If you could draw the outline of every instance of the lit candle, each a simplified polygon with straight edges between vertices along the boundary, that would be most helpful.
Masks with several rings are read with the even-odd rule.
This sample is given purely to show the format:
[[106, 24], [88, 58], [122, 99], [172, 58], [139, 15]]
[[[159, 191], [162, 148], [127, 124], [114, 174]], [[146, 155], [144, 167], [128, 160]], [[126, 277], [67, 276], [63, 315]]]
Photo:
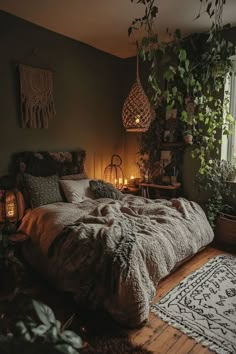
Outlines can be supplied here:
[[130, 178], [131, 180], [135, 178], [134, 177], [132, 174]]
[[123, 178], [119, 178], [119, 185], [122, 185], [123, 183]]
[[126, 179], [124, 179], [124, 185], [127, 185], [128, 184], [128, 180]]

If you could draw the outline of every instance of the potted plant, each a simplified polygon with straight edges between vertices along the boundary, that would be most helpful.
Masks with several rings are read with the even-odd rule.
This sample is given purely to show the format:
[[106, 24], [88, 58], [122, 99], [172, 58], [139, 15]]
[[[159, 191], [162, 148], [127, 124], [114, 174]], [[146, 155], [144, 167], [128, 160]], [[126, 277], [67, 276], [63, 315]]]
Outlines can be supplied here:
[[193, 138], [192, 131], [190, 130], [185, 130], [183, 133], [183, 138], [185, 143], [190, 144], [194, 143], [193, 142]]
[[19, 353], [19, 349], [26, 354], [37, 354], [41, 353], [50, 354], [57, 354], [64, 353], [79, 354], [80, 350], [84, 345], [80, 336], [74, 332], [66, 329], [72, 322], [74, 315], [74, 313], [62, 327], [61, 321], [57, 320], [51, 308], [44, 304], [33, 299], [29, 304], [22, 302], [21, 307], [19, 310], [20, 314], [18, 314], [19, 319], [20, 320], [10, 326], [10, 332], [5, 335], [0, 335], [0, 352], [6, 354], [12, 354]]
[[205, 171], [204, 175], [199, 174], [197, 178], [200, 188], [209, 192], [210, 196], [207, 201], [206, 206], [206, 213], [209, 221], [215, 232], [216, 238], [218, 241], [230, 244], [236, 243], [236, 207], [235, 202], [231, 201], [230, 198], [235, 198], [234, 191], [234, 183], [232, 183], [232, 178], [236, 172], [236, 165], [227, 161], [217, 159], [209, 161], [209, 164]]

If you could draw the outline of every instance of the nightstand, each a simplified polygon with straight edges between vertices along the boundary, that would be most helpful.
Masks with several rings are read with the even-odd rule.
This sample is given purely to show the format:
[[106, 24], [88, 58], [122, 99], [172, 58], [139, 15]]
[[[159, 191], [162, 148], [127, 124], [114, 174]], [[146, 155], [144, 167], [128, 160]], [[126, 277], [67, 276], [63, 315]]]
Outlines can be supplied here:
[[139, 187], [132, 187], [128, 186], [130, 187], [125, 187], [120, 191], [125, 194], [139, 195]]
[[150, 189], [154, 189], [158, 191], [158, 198], [168, 198], [166, 199], [175, 198], [177, 195], [177, 191], [180, 189], [181, 185], [165, 185], [149, 183], [140, 183], [139, 185], [141, 189], [141, 195], [146, 198], [150, 198]]

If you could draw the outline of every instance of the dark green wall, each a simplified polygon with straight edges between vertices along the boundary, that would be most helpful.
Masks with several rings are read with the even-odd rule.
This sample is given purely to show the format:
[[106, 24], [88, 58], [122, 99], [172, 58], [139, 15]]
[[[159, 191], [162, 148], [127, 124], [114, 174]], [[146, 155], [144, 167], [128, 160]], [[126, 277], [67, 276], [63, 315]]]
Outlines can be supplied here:
[[[122, 60], [81, 43], [42, 28], [4, 12], [0, 10], [0, 139], [0, 175], [7, 173], [7, 167], [11, 153], [27, 150], [62, 150], [84, 148], [87, 152], [87, 160], [86, 165], [89, 175], [94, 176], [94, 161], [96, 171], [95, 176], [99, 178], [112, 153], [123, 153], [123, 136], [124, 132], [121, 120], [122, 99], [121, 90], [121, 66]], [[16, 63], [20, 62], [40, 67], [53, 68], [54, 72], [54, 96], [57, 115], [49, 122], [49, 129], [20, 129], [19, 96], [19, 87]], [[37, 55], [32, 55], [32, 50], [37, 47]]]

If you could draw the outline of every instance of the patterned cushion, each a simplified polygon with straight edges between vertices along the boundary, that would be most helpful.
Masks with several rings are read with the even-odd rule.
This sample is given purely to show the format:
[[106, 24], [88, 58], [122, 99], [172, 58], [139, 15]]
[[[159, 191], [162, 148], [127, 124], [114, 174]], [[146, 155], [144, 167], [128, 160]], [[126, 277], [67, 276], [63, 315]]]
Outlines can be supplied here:
[[60, 192], [59, 185], [59, 179], [57, 175], [50, 176], [46, 177], [38, 177], [27, 174], [24, 175], [24, 180], [26, 184], [26, 186], [29, 192], [29, 194], [31, 206], [33, 208], [47, 204], [64, 201], [63, 200]]
[[109, 198], [118, 200], [122, 198], [122, 193], [118, 190], [111, 184], [103, 181], [101, 180], [90, 180], [90, 187], [96, 199], [99, 198]]

